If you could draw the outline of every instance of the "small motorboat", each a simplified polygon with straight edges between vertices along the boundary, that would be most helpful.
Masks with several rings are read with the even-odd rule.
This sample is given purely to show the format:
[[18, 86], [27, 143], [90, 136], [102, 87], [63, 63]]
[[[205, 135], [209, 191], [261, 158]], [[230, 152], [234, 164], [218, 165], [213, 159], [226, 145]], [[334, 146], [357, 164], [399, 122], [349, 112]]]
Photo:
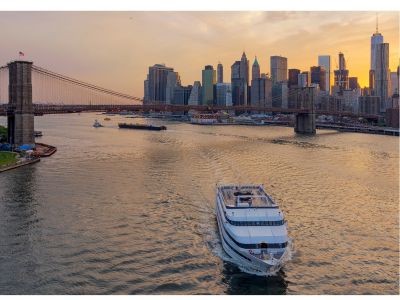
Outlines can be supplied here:
[[94, 122], [93, 127], [98, 128], [99, 127], [103, 127], [103, 125], [102, 125], [97, 121], [99, 120], [95, 120], [95, 124]]

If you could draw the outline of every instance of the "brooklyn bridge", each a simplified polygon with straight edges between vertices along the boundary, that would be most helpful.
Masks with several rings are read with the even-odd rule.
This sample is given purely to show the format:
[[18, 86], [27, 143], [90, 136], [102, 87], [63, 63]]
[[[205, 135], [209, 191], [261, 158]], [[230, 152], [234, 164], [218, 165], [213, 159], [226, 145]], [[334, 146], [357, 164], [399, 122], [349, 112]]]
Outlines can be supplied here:
[[[289, 95], [295, 102], [291, 108], [249, 106], [235, 106], [175, 105], [159, 103], [143, 104], [142, 98], [95, 85], [40, 67], [28, 61], [17, 60], [0, 67], [0, 115], [8, 115], [9, 134], [13, 136], [16, 144], [27, 142], [22, 136], [29, 136], [33, 130], [33, 115], [84, 112], [117, 111], [152, 112], [187, 112], [192, 110], [200, 112], [215, 112], [223, 110], [228, 110], [232, 112], [289, 113], [295, 115], [295, 131], [299, 133], [315, 133], [315, 121], [316, 115], [344, 116], [357, 118], [362, 117], [369, 120], [377, 120], [380, 116], [374, 115], [356, 114], [350, 111], [334, 110], [320, 110], [316, 109], [314, 97], [310, 87], [297, 89]], [[15, 137], [16, 134], [21, 137]]]

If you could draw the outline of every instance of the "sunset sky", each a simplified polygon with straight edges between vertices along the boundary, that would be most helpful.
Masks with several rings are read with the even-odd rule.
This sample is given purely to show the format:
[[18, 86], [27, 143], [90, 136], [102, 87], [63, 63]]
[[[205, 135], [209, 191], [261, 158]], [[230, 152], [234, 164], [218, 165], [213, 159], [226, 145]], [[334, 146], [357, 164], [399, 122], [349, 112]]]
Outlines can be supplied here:
[[[216, 66], [220, 60], [224, 67], [224, 81], [230, 81], [230, 67], [235, 60], [239, 60], [244, 49], [251, 64], [256, 54], [261, 67], [261, 72], [269, 72], [269, 56], [274, 55], [288, 56], [288, 68], [297, 68], [303, 71], [309, 70], [310, 66], [317, 65], [318, 55], [326, 54], [331, 55], [331, 68], [335, 69], [339, 50], [345, 54], [350, 75], [358, 77], [361, 86], [368, 85], [368, 73], [370, 65], [370, 38], [375, 29], [376, 13], [372, 12], [0, 12], [0, 37], [1, 41], [0, 66], [18, 57], [19, 50], [25, 53], [25, 58], [44, 68], [91, 83], [137, 96], [143, 97], [143, 83], [150, 65], [157, 63], [164, 63], [180, 73], [183, 85], [191, 84], [196, 80], [201, 80], [201, 71], [204, 65], [210, 64]], [[399, 62], [399, 14], [395, 12], [379, 12], [379, 30], [384, 37], [384, 41], [390, 43], [390, 69], [395, 71]]]

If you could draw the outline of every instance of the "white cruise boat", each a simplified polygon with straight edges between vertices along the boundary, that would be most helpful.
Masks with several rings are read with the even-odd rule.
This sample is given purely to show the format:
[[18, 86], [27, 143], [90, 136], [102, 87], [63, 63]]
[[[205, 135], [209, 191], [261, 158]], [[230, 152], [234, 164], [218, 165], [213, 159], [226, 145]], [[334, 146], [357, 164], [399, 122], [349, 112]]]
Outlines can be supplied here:
[[283, 213], [275, 202], [264, 190], [263, 185], [219, 185], [216, 191], [216, 212], [222, 245], [224, 250], [243, 271], [258, 275], [267, 275], [280, 269], [288, 256], [289, 248], [289, 240], [287, 230], [287, 225]]

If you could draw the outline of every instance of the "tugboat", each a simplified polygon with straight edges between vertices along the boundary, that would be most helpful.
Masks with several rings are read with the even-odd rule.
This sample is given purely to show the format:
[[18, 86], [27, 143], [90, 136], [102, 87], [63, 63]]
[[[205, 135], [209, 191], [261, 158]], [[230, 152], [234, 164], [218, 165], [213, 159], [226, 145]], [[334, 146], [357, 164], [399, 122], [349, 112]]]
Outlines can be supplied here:
[[132, 129], [146, 130], [157, 131], [165, 130], [168, 128], [165, 126], [159, 126], [140, 124], [132, 124], [124, 123], [120, 123], [118, 124], [119, 128]]
[[95, 120], [95, 124], [94, 122], [93, 127], [98, 128], [99, 127], [103, 127], [103, 125], [102, 125], [97, 121], [99, 120]]
[[265, 276], [279, 270], [283, 265], [287, 259], [289, 251], [289, 239], [287, 229], [287, 223], [284, 218], [284, 214], [272, 198], [265, 191], [263, 185], [219, 185], [216, 189], [216, 212], [219, 231], [223, 248], [225, 251], [239, 267], [243, 271], [253, 274]]

